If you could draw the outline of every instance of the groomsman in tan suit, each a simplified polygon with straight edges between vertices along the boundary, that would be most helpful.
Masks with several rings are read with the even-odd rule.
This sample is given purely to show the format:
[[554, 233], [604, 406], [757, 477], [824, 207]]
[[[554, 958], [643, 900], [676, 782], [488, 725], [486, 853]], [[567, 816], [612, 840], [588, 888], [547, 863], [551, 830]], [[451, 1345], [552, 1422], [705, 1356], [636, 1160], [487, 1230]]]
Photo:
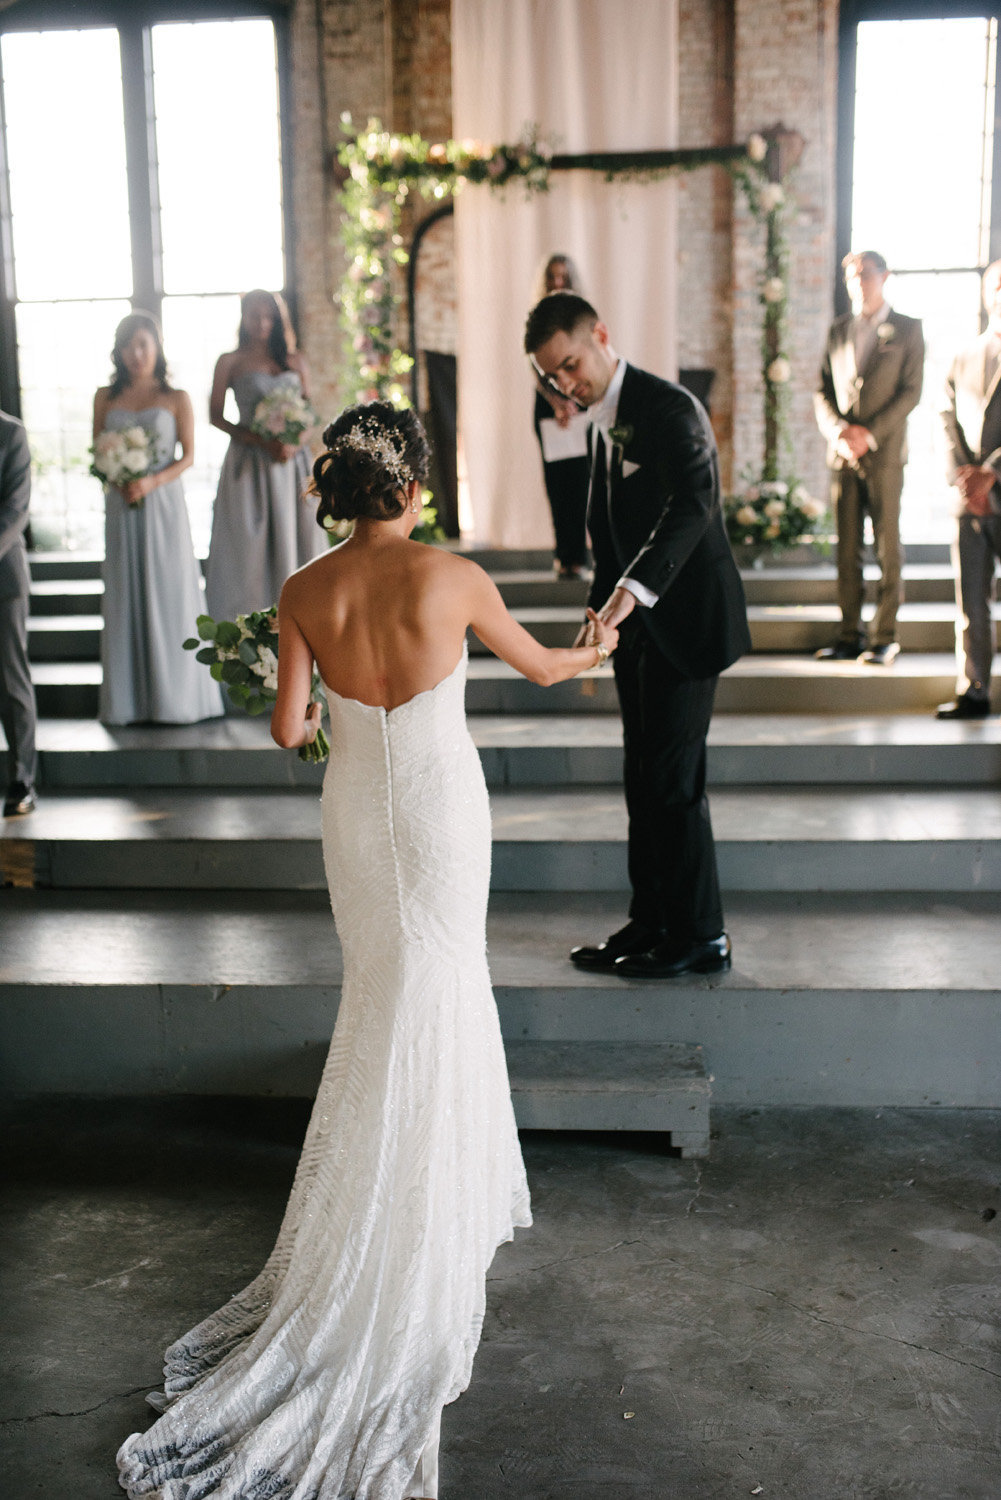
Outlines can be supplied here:
[[959, 505], [953, 551], [957, 601], [956, 645], [958, 674], [955, 701], [939, 706], [937, 717], [953, 719], [983, 719], [990, 713], [990, 688], [994, 633], [991, 611], [996, 561], [1001, 555], [1001, 311], [1001, 263], [989, 265], [982, 280], [983, 302], [989, 318], [987, 330], [955, 358], [946, 382], [946, 406], [942, 413], [949, 454], [949, 479], [958, 492]]
[[[900, 502], [906, 451], [906, 419], [921, 397], [925, 345], [920, 321], [895, 312], [885, 300], [884, 287], [889, 273], [885, 259], [873, 250], [848, 254], [842, 263], [853, 312], [836, 320], [831, 327], [814, 401], [817, 423], [828, 444], [827, 456], [838, 535], [838, 599], [843, 622], [836, 642], [816, 653], [819, 659], [860, 659], [871, 665], [889, 665], [898, 654], [897, 613], [902, 597], [902, 553], [899, 534]], [[881, 575], [875, 615], [868, 641], [862, 624], [864, 513], [871, 517]]]

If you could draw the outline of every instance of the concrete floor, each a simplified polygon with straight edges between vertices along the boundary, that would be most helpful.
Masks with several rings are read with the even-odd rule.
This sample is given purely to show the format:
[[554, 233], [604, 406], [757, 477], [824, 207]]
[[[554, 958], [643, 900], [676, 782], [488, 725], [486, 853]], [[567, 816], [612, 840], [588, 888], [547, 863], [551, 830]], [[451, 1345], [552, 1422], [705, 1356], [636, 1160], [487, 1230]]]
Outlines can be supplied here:
[[[498, 1253], [490, 1277], [484, 1337], [469, 1391], [444, 1414], [442, 1500], [689, 1500], [756, 1495], [803, 1500], [995, 1500], [1001, 1493], [1001, 1113], [988, 1111], [731, 1110], [714, 1109], [714, 1149], [708, 1162], [681, 1161], [656, 1137], [526, 1135], [524, 1142], [537, 1223]], [[149, 1421], [142, 1395], [157, 1383], [161, 1348], [255, 1274], [270, 1248], [294, 1167], [307, 1107], [294, 1101], [37, 1101], [6, 1110], [11, 1185], [2, 1211], [5, 1298], [0, 1313], [4, 1382], [0, 1444], [3, 1500], [114, 1500], [113, 1454], [124, 1435]]]

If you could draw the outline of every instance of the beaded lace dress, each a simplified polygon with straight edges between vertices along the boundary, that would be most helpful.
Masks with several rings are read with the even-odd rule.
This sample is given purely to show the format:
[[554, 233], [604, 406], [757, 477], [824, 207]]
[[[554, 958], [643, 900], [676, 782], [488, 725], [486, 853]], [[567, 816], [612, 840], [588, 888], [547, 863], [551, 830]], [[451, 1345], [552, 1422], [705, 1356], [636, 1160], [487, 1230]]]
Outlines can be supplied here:
[[268, 1262], [253, 1283], [167, 1350], [162, 1415], [148, 1432], [129, 1436], [118, 1454], [120, 1481], [129, 1494], [181, 1500], [386, 1500], [436, 1495], [440, 1410], [467, 1386], [485, 1312], [485, 1274], [498, 1244], [531, 1222], [528, 1191], [513, 1118], [501, 1035], [486, 962], [485, 923], [490, 861], [489, 809], [480, 764], [464, 720], [465, 652], [453, 671], [432, 689], [389, 711], [329, 693], [331, 753], [322, 796], [322, 849], [344, 960], [342, 997], [333, 1039], [281, 1230]]

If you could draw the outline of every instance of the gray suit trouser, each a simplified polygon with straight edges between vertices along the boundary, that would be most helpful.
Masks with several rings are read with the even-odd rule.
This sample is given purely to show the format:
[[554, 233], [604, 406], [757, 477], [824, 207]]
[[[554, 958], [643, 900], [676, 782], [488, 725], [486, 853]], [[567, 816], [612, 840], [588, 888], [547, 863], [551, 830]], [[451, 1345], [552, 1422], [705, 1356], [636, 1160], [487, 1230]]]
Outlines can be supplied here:
[[840, 640], [852, 644], [866, 637], [861, 615], [864, 595], [864, 520], [867, 510], [872, 520], [876, 554], [881, 571], [875, 615], [869, 630], [870, 646], [886, 645], [896, 640], [898, 609], [903, 597], [902, 574], [903, 555], [900, 539], [899, 524], [903, 474], [902, 465], [874, 464], [865, 475], [848, 468], [832, 472], [832, 505], [837, 519], [838, 599], [842, 617]]
[[37, 764], [35, 740], [36, 720], [36, 703], [29, 670], [27, 633], [28, 603], [22, 594], [0, 599], [0, 719], [7, 742], [8, 781], [33, 784], [37, 775]]
[[956, 631], [957, 695], [985, 700], [989, 698], [995, 632], [991, 611], [996, 560], [1001, 557], [1001, 514], [978, 517], [963, 514], [958, 519], [957, 533], [951, 546], [956, 583], [957, 611]]

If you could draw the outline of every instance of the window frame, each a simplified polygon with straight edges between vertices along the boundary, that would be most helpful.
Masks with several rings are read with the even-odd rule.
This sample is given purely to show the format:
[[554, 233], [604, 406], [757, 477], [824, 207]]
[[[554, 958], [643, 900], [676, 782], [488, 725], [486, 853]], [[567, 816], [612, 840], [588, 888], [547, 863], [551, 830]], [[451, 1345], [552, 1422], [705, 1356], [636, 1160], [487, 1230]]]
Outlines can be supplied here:
[[[292, 113], [290, 26], [287, 6], [265, 0], [242, 0], [236, 4], [212, 0], [108, 0], [95, 4], [52, 3], [48, 0], [25, 0], [13, 10], [0, 12], [0, 34], [31, 31], [117, 29], [121, 54], [126, 160], [133, 282], [131, 303], [161, 317], [164, 297], [152, 71], [152, 27], [161, 24], [225, 20], [269, 19], [275, 31], [282, 211], [284, 297], [295, 325], [299, 322], [294, 269], [297, 263], [293, 206], [295, 188]], [[2, 65], [0, 61], [0, 408], [19, 418], [22, 413], [16, 330], [17, 305]]]
[[[839, 70], [838, 74], [834, 297], [837, 316], [851, 311], [841, 269], [842, 258], [854, 248], [851, 242], [855, 124], [857, 33], [860, 22], [885, 21], [973, 19], [996, 20], [1000, 40], [995, 52], [995, 121], [991, 170], [991, 202], [989, 226], [989, 260], [982, 266], [934, 268], [940, 270], [969, 270], [982, 274], [988, 264], [1001, 257], [1001, 0], [842, 0], [839, 18]], [[916, 268], [900, 268], [902, 273]]]

